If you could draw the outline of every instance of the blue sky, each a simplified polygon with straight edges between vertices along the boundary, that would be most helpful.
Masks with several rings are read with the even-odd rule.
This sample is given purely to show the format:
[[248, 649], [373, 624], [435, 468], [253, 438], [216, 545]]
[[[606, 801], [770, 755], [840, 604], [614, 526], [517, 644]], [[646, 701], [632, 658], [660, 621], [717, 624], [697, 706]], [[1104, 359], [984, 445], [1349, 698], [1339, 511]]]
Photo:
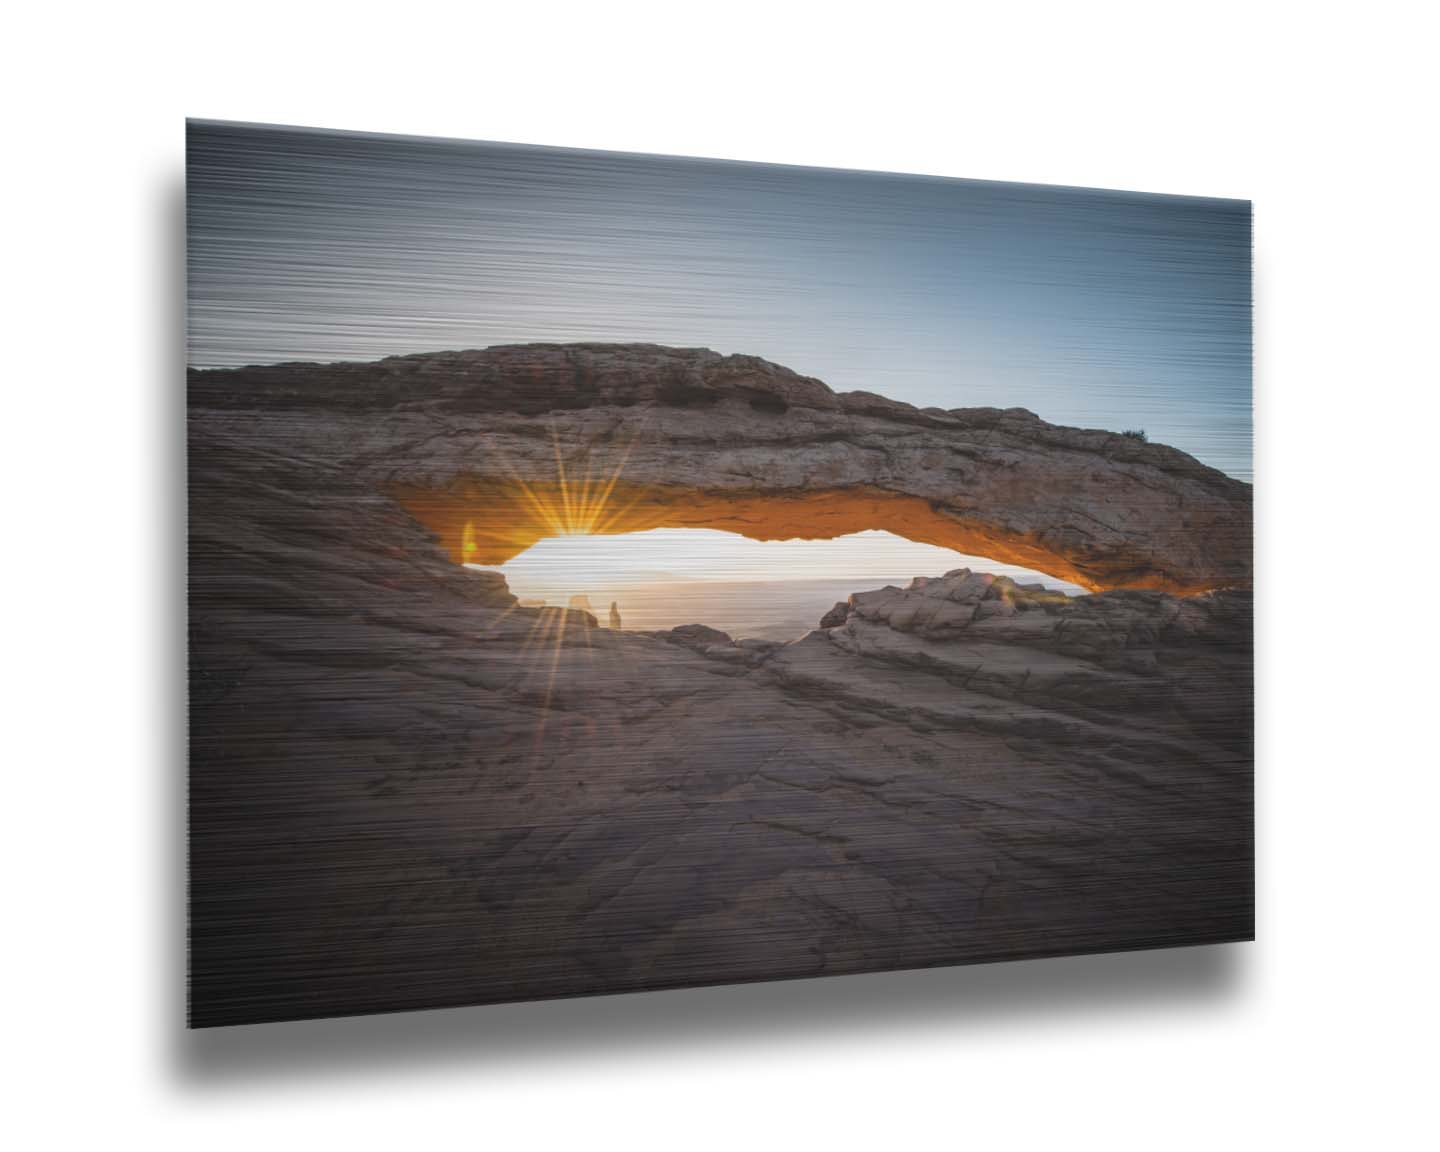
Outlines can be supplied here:
[[923, 406], [1024, 406], [1053, 422], [1116, 430], [1138, 428], [1242, 479], [1251, 478], [1251, 207], [1245, 202], [442, 141], [193, 123], [190, 127], [188, 181], [191, 364], [209, 366], [294, 360], [370, 359], [392, 354], [529, 341], [645, 341], [756, 354], [822, 379], [838, 390], [866, 389]]

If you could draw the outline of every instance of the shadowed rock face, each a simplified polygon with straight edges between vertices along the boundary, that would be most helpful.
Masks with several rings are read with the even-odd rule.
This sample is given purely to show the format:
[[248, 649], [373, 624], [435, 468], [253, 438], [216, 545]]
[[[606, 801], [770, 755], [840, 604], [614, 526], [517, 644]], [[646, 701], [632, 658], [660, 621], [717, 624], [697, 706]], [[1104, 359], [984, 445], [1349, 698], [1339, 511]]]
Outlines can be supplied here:
[[1051, 426], [1023, 409], [920, 409], [860, 391], [837, 396], [821, 382], [754, 357], [643, 345], [527, 345], [386, 359], [374, 364], [290, 365], [191, 374], [192, 401], [210, 411], [207, 424], [223, 429], [227, 412], [251, 432], [261, 427], [275, 449], [340, 466], [372, 489], [391, 494], [434, 532], [453, 559], [494, 565], [559, 531], [624, 532], [660, 527], [711, 527], [762, 539], [827, 538], [871, 528], [1043, 571], [1092, 589], [1153, 588], [1182, 594], [1250, 584], [1251, 488], [1173, 449], [1112, 434]]
[[[1247, 583], [1249, 489], [1159, 446], [1051, 427], [1020, 413], [924, 413], [872, 397], [841, 396], [761, 361], [653, 348], [536, 348], [415, 357], [373, 365], [297, 366], [192, 375], [190, 426], [191, 1019], [213, 1024], [1246, 938], [1252, 933], [1251, 595], [1244, 586], [1190, 596], [1123, 590], [1072, 599], [963, 570], [854, 594], [795, 642], [738, 641], [701, 624], [653, 634], [610, 631], [583, 610], [520, 608], [500, 577], [461, 567], [444, 517], [411, 514], [428, 492], [464, 503], [487, 485], [553, 482], [557, 447], [568, 476], [615, 476], [644, 493], [680, 488], [716, 501], [785, 479], [796, 499], [860, 483], [889, 499], [935, 501], [936, 519], [1047, 544], [1049, 557], [1119, 583]], [[1148, 500], [1234, 548], [1215, 559], [1177, 527], [1142, 529]], [[1063, 535], [1105, 493], [1109, 529]], [[589, 515], [602, 489], [579, 480], [569, 515]], [[1074, 486], [1025, 507], [1047, 474]], [[982, 514], [978, 492], [1010, 500]]]

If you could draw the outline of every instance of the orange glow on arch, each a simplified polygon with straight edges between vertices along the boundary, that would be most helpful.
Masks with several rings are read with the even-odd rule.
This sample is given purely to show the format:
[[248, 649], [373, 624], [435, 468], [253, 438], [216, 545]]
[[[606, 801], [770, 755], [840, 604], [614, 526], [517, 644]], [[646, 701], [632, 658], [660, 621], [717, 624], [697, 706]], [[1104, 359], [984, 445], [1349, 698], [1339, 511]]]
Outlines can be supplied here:
[[1038, 571], [1094, 591], [1101, 585], [1033, 538], [1002, 535], [938, 512], [928, 501], [871, 488], [768, 492], [761, 491], [715, 492], [677, 486], [639, 485], [610, 478], [604, 485], [589, 488], [563, 482], [463, 481], [443, 490], [407, 488], [394, 492], [401, 505], [437, 536], [453, 561], [483, 566], [501, 566], [545, 538], [569, 535], [614, 535], [668, 528], [702, 528], [729, 532], [756, 540], [828, 540], [877, 528], [912, 541]]

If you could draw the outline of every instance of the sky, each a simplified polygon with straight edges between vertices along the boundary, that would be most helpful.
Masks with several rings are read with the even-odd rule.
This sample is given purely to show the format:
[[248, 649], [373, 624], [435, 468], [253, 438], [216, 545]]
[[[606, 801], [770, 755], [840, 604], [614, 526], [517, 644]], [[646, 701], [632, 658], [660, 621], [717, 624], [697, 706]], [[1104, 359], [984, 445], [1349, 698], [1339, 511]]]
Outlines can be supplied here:
[[1249, 202], [462, 142], [191, 122], [187, 166], [189, 360], [196, 367], [307, 360], [367, 360], [395, 354], [532, 341], [643, 341], [759, 355], [844, 390], [864, 389], [925, 407], [1022, 406], [1055, 423], [1116, 430], [1139, 429], [1241, 479], [1251, 479], [1251, 218]]

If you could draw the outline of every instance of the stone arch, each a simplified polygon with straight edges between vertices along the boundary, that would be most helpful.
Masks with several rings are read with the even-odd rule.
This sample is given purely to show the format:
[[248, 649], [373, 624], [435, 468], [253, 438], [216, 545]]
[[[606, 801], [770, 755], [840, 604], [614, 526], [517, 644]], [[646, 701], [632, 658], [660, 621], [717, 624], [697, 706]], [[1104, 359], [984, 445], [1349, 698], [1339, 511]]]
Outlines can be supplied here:
[[1029, 568], [1096, 590], [1138, 587], [1188, 595], [1251, 582], [1251, 487], [1174, 449], [1109, 432], [1055, 426], [1022, 409], [920, 409], [866, 392], [834, 393], [824, 383], [755, 357], [648, 345], [518, 345], [394, 358], [371, 364], [285, 365], [192, 375], [192, 403], [259, 416], [282, 448], [353, 478], [394, 501], [433, 532], [454, 561], [499, 565], [546, 536], [568, 531], [619, 532], [659, 527], [710, 527], [760, 539], [827, 538], [871, 528]]

